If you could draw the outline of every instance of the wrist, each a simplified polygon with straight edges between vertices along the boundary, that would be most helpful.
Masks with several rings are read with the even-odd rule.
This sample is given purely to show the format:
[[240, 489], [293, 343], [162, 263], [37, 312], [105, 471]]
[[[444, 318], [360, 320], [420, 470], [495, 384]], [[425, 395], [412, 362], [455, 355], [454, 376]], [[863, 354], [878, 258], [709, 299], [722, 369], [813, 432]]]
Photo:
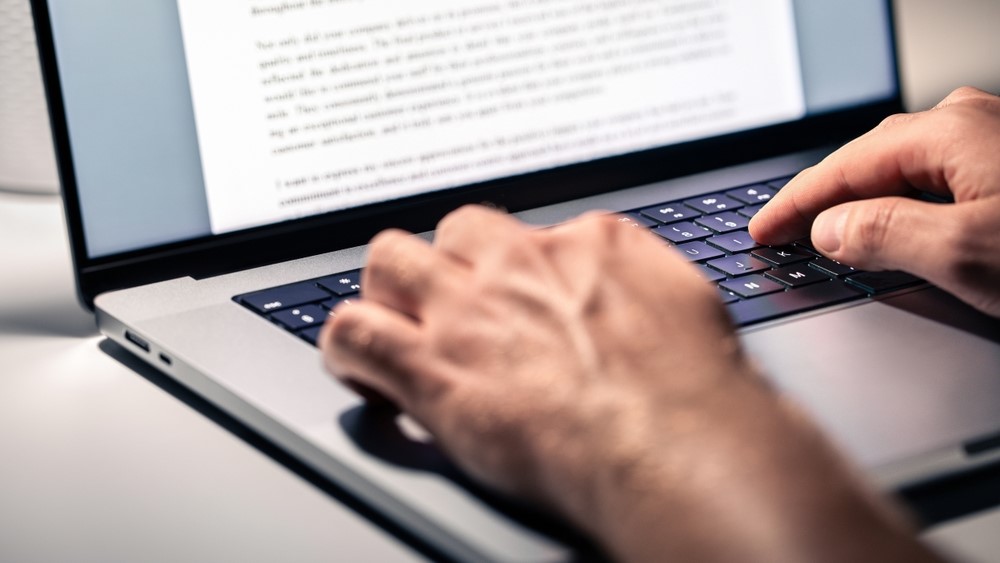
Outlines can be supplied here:
[[[689, 392], [657, 393], [649, 389], [635, 390], [618, 384], [597, 390], [568, 413], [576, 416], [572, 419], [560, 418], [555, 436], [538, 442], [539, 450], [536, 454], [556, 463], [540, 464], [540, 479], [544, 500], [583, 529], [603, 538], [646, 509], [635, 510], [636, 505], [668, 505], [689, 494], [697, 483], [709, 482], [714, 488], [719, 470], [730, 465], [743, 467], [743, 444], [753, 442], [744, 419], [772, 416], [778, 400], [750, 368], [740, 363], [724, 377], [715, 378], [719, 383]], [[558, 456], [550, 455], [558, 448]]]

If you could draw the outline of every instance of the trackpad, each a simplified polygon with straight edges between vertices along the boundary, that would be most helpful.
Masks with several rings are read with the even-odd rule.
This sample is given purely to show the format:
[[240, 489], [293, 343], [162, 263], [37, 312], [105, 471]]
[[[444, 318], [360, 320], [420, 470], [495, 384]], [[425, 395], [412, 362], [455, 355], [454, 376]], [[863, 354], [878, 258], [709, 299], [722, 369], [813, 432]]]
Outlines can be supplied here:
[[937, 289], [928, 289], [746, 333], [742, 336], [750, 352], [779, 388], [801, 402], [859, 463], [870, 468], [959, 444], [1000, 430], [1000, 321], [980, 314]]

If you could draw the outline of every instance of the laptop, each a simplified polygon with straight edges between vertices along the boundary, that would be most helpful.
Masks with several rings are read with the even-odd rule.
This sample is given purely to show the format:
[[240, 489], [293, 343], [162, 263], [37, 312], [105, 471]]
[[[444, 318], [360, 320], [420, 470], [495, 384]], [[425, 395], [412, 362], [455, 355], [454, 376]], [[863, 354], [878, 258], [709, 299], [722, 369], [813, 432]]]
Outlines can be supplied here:
[[235, 0], [33, 1], [80, 294], [104, 334], [389, 517], [448, 557], [472, 561], [559, 561], [579, 557], [580, 544], [510, 500], [495, 498], [463, 479], [412, 421], [373, 410], [323, 372], [313, 340], [328, 307], [355, 297], [368, 239], [387, 226], [428, 233], [445, 213], [469, 202], [499, 206], [538, 226], [558, 224], [590, 209], [611, 210], [684, 252], [720, 288], [747, 347], [779, 389], [801, 402], [872, 479], [889, 490], [987, 463], [1000, 457], [1000, 331], [996, 322], [919, 280], [901, 274], [859, 272], [816, 255], [807, 240], [779, 249], [759, 248], [745, 233], [746, 222], [789, 178], [901, 107], [890, 2], [635, 0], [437, 0], [420, 2]]

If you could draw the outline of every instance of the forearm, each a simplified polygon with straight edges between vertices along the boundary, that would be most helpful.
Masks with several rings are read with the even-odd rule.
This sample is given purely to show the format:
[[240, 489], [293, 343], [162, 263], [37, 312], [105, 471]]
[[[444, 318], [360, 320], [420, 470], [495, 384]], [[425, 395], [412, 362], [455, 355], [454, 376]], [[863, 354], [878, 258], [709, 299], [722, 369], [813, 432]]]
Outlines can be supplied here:
[[855, 478], [834, 449], [810, 424], [769, 392], [751, 384], [712, 399], [716, 404], [677, 412], [645, 426], [651, 433], [626, 439], [612, 451], [615, 459], [593, 484], [593, 509], [580, 510], [581, 524], [599, 536], [607, 549], [617, 558], [626, 561], [680, 560], [724, 561], [934, 561], [934, 555], [918, 544], [905, 520]]

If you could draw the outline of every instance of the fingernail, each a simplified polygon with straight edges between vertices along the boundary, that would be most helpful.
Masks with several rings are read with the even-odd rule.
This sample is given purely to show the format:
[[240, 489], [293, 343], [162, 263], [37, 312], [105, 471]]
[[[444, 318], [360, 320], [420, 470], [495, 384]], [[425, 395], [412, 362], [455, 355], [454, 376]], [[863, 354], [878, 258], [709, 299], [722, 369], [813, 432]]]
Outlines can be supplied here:
[[832, 253], [838, 251], [841, 247], [848, 217], [848, 210], [844, 209], [833, 209], [820, 214], [817, 218], [814, 224], [812, 234], [812, 241], [817, 249], [825, 253]]

